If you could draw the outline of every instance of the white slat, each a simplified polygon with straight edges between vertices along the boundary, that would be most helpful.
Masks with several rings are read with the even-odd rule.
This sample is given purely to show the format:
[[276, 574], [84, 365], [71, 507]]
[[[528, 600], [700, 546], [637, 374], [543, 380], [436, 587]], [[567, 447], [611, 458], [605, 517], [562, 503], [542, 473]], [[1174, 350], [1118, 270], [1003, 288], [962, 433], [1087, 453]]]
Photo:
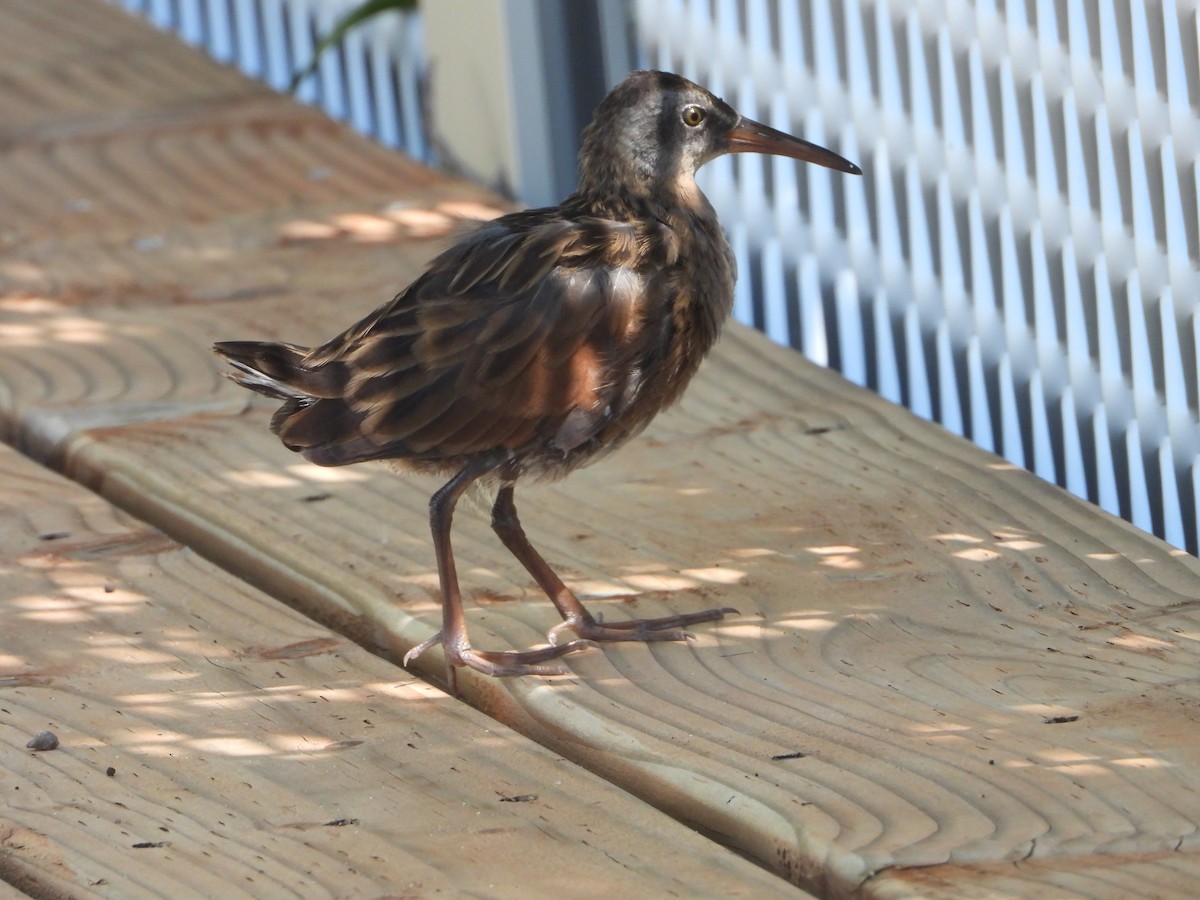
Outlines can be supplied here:
[[[745, 22], [725, 3], [655, 0], [636, 0], [635, 14], [641, 59], [712, 85], [731, 71], [727, 47], [735, 42], [742, 62], [736, 102], [748, 110], [790, 110], [790, 124], [806, 138], [831, 145], [865, 166], [862, 182], [808, 167], [803, 198], [791, 191], [791, 162], [774, 164], [774, 235], [737, 220], [758, 210], [761, 180], [719, 186], [717, 208], [752, 257], [769, 243], [773, 269], [803, 269], [793, 294], [772, 288], [757, 316], [772, 323], [770, 334], [822, 359], [832, 345], [846, 374], [977, 441], [1187, 549], [1198, 552], [1197, 455], [1200, 451], [1200, 100], [1198, 96], [1199, 0], [978, 0], [968, 5], [935, 0], [744, 1]], [[816, 309], [835, 310], [825, 342], [815, 339]], [[777, 301], [800, 310], [800, 315], [771, 312]], [[720, 42], [722, 54], [691, 52]], [[738, 315], [754, 304], [739, 299]]]

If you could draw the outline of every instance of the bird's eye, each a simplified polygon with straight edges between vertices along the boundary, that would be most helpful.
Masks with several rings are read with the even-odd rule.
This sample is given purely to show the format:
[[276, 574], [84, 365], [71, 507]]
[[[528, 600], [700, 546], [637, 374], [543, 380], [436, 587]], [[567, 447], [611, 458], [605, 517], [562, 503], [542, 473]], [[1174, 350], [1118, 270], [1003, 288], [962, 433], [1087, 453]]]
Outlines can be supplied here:
[[692, 128], [699, 126], [705, 117], [705, 111], [700, 107], [696, 105], [689, 105], [682, 110], [681, 118], [685, 125]]

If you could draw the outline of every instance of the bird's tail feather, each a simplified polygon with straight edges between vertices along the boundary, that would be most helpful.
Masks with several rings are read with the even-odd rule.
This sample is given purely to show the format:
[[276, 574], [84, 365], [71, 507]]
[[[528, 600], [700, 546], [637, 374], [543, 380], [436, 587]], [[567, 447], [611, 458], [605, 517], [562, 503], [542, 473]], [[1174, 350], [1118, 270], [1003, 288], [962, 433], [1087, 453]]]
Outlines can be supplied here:
[[341, 368], [336, 364], [309, 365], [309, 348], [291, 344], [248, 341], [228, 341], [215, 344], [213, 350], [229, 362], [233, 370], [226, 375], [234, 381], [256, 392], [282, 400], [295, 400], [305, 404], [318, 399], [340, 397], [342, 388]]

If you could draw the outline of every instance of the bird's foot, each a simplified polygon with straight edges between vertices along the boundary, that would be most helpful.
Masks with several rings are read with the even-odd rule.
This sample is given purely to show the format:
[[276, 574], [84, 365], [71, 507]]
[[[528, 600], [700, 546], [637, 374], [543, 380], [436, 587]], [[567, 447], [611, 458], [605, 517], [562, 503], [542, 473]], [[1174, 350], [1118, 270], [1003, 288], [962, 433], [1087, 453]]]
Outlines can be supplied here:
[[595, 642], [635, 641], [640, 642], [665, 641], [682, 641], [695, 637], [683, 629], [689, 625], [719, 620], [730, 614], [738, 614], [738, 609], [726, 607], [660, 618], [625, 620], [601, 624], [585, 611], [582, 617], [570, 617], [548, 631], [547, 639], [553, 647], [563, 631], [573, 631], [582, 641]]
[[494, 651], [478, 650], [470, 646], [465, 637], [447, 642], [443, 638], [442, 632], [438, 632], [407, 652], [401, 663], [406, 666], [429, 648], [438, 644], [443, 644], [447, 667], [447, 679], [452, 694], [457, 694], [455, 667], [466, 666], [487, 675], [497, 677], [528, 675], [540, 675], [549, 676], [570, 674], [565, 667], [553, 665], [543, 665], [548, 661], [596, 646], [593, 641], [584, 639], [571, 641], [565, 644], [524, 651]]
[[457, 666], [467, 666], [490, 676], [549, 675], [559, 675], [570, 674], [564, 666], [541, 664], [549, 660], [557, 659], [567, 654], [595, 647], [595, 643], [589, 640], [574, 640], [562, 645], [523, 651], [493, 651], [477, 650], [469, 646], [458, 648], [455, 653], [447, 652], [448, 663]]

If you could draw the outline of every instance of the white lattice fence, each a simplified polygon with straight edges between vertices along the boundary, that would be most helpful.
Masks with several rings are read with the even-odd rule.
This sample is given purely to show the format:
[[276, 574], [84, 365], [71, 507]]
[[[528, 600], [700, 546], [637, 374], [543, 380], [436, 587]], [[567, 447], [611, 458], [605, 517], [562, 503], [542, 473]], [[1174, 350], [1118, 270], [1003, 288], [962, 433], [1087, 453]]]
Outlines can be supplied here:
[[643, 64], [679, 71], [728, 96], [742, 111], [831, 146], [865, 167], [863, 180], [781, 160], [726, 159], [709, 167], [706, 186], [730, 227], [744, 267], [736, 315], [863, 383], [1175, 544], [1196, 553], [1200, 436], [1197, 419], [1200, 278], [1197, 273], [1200, 136], [1197, 0], [724, 0], [637, 0], [637, 30]]
[[[350, 32], [343, 44], [324, 54], [316, 73], [299, 86], [297, 98], [318, 104], [336, 118], [349, 122], [355, 129], [422, 160], [429, 157], [420, 99], [425, 63], [419, 15], [381, 15]], [[160, 28], [178, 33], [185, 41], [205, 48], [215, 59], [232, 64], [281, 91], [287, 89], [294, 73], [311, 61], [315, 44], [357, 0], [110, 0], [130, 11], [143, 15]]]

